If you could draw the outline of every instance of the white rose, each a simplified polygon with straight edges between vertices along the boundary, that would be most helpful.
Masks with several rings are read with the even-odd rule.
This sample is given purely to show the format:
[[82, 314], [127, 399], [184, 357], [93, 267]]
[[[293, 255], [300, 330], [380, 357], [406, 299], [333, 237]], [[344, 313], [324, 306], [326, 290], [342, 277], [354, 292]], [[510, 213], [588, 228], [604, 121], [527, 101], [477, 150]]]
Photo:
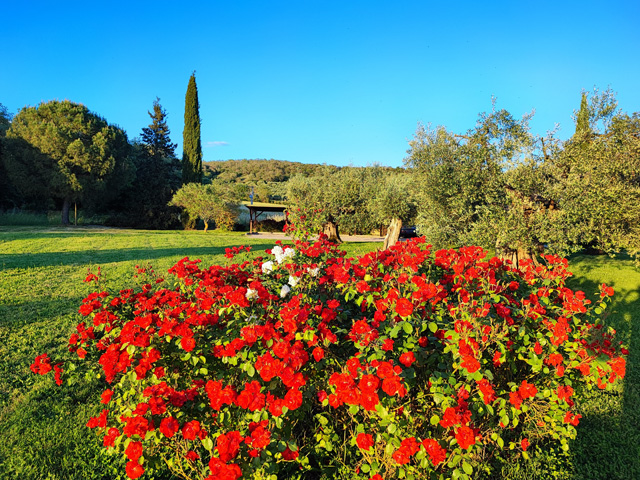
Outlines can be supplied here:
[[291, 275], [290, 275], [288, 281], [288, 283], [291, 287], [295, 287], [298, 283], [300, 279]]
[[269, 262], [264, 262], [262, 265], [262, 272], [265, 274], [267, 274], [273, 271], [274, 266], [273, 261], [267, 261]]
[[285, 298], [291, 290], [290, 286], [285, 284], [286, 285], [283, 285], [280, 292], [280, 296], [281, 298]]
[[282, 263], [283, 257], [283, 248], [278, 245], [273, 248], [271, 252], [275, 257], [276, 260], [278, 264]]
[[259, 297], [257, 290], [253, 289], [248, 289], [245, 296], [247, 300], [251, 300], [258, 299]]
[[315, 268], [308, 268], [308, 273], [313, 277], [317, 277], [319, 274], [319, 268], [317, 267]]

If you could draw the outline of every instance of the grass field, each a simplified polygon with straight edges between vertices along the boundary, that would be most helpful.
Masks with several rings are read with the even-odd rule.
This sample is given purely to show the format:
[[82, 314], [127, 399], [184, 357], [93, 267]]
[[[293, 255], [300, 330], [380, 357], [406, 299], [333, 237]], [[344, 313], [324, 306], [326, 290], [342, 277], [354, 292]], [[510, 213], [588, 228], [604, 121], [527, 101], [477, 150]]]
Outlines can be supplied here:
[[[50, 378], [32, 376], [28, 365], [41, 352], [62, 353], [75, 322], [77, 309], [88, 289], [83, 281], [89, 268], [100, 266], [110, 288], [119, 289], [131, 286], [134, 265], [151, 263], [157, 271], [163, 271], [185, 256], [202, 259], [204, 265], [225, 262], [224, 247], [243, 244], [252, 245], [255, 256], [273, 246], [273, 241], [233, 233], [174, 232], [10, 226], [0, 228], [0, 479], [115, 479], [123, 471], [120, 458], [107, 458], [93, 433], [83, 426], [94, 412], [98, 386], [90, 384], [82, 390], [56, 387]], [[630, 349], [627, 377], [615, 393], [594, 392], [583, 406], [584, 417], [569, 456], [563, 456], [558, 452], [538, 457], [526, 465], [505, 465], [504, 478], [519, 479], [562, 478], [576, 480], [640, 479], [640, 274], [626, 258], [574, 256], [571, 260], [572, 286], [593, 295], [602, 281], [615, 287], [616, 293], [608, 321], [616, 328]], [[377, 248], [381, 244], [363, 243], [344, 246], [350, 255]]]

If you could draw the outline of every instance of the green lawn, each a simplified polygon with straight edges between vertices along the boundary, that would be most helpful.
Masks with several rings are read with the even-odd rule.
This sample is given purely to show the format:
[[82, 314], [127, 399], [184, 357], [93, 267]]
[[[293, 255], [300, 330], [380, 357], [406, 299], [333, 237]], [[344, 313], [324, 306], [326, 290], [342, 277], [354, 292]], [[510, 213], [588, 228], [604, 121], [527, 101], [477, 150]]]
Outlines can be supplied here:
[[[224, 251], [226, 246], [252, 245], [255, 256], [274, 245], [274, 241], [230, 233], [167, 232], [78, 228], [0, 227], [0, 479], [115, 479], [123, 470], [120, 458], [107, 458], [100, 448], [96, 436], [83, 425], [94, 411], [98, 390], [94, 384], [81, 390], [52, 386], [52, 379], [32, 375], [29, 366], [36, 354], [47, 352], [54, 355], [62, 352], [76, 320], [76, 312], [81, 300], [88, 290], [83, 281], [88, 269], [100, 265], [110, 287], [118, 290], [132, 285], [133, 265], [151, 263], [157, 271], [163, 271], [185, 256], [202, 259], [204, 265], [225, 262]], [[558, 453], [535, 459], [529, 465], [505, 465], [505, 478], [555, 478], [581, 480], [640, 479], [640, 322], [634, 320], [640, 318], [640, 274], [626, 258], [574, 256], [571, 260], [571, 270], [576, 273], [571, 286], [593, 295], [602, 281], [614, 286], [616, 293], [609, 320], [630, 348], [627, 377], [616, 393], [594, 392], [585, 404], [578, 437], [568, 457]], [[377, 248], [381, 244], [363, 243], [344, 246], [350, 255]]]

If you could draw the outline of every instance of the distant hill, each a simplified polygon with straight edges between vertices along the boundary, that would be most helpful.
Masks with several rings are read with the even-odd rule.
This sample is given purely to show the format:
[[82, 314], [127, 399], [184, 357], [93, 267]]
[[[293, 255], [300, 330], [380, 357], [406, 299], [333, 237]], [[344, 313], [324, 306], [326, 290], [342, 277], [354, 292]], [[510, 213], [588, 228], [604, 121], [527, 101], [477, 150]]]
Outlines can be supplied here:
[[[202, 163], [206, 176], [226, 183], [257, 184], [263, 182], [269, 184], [286, 182], [295, 175], [312, 176], [319, 174], [331, 173], [344, 168], [363, 168], [361, 167], [340, 167], [323, 164], [308, 164], [283, 160], [265, 159], [241, 159], [239, 160], [211, 161]], [[402, 168], [382, 167], [389, 170], [403, 170]]]
[[340, 167], [316, 164], [307, 164], [282, 160], [252, 159], [242, 159], [240, 160], [212, 161], [203, 163], [206, 176], [210, 176], [212, 180], [216, 179], [223, 182], [250, 184], [255, 184], [260, 182], [271, 183], [277, 182], [278, 183], [287, 181], [293, 176], [297, 174], [301, 174], [305, 176], [311, 176], [322, 170], [339, 170]]

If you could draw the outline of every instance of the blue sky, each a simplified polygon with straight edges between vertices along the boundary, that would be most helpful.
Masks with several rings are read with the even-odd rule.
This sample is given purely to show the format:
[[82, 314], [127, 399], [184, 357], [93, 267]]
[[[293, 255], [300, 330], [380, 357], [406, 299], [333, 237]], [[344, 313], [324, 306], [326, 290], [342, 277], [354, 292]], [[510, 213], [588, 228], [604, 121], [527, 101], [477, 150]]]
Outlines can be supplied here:
[[157, 95], [167, 112], [172, 139], [181, 146], [185, 95], [190, 74], [195, 70], [199, 93], [204, 161], [247, 158], [270, 158], [308, 163], [400, 166], [418, 122], [440, 125], [461, 133], [474, 126], [478, 113], [491, 109], [491, 96], [497, 97], [497, 105], [518, 117], [535, 108], [536, 114], [531, 124], [534, 133], [542, 134], [560, 124], [559, 136], [566, 139], [573, 131], [572, 111], [579, 106], [581, 89], [612, 87], [624, 112], [640, 111], [640, 1], [575, 1], [532, 2], [332, 1], [88, 2], [39, 2], [27, 0], [2, 4], [2, 55], [0, 61], [0, 102], [14, 114], [23, 107], [54, 99], [77, 101], [126, 130], [131, 139], [150, 123], [147, 113]]

